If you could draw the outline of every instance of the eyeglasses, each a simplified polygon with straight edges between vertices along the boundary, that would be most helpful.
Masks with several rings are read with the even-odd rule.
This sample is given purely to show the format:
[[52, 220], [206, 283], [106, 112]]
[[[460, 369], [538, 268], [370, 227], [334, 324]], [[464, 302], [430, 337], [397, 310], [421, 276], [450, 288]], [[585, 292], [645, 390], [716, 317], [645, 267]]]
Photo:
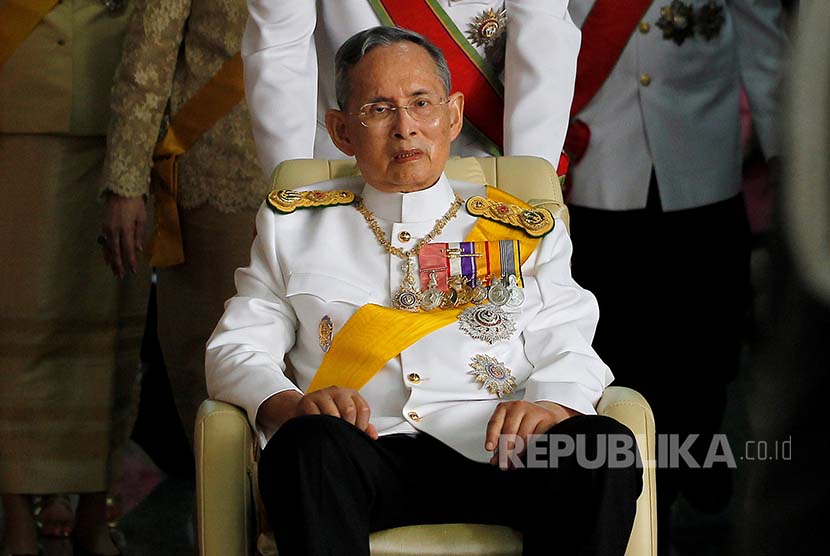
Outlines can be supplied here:
[[416, 121], [426, 121], [436, 116], [441, 105], [449, 104], [450, 98], [440, 101], [428, 96], [422, 96], [414, 99], [406, 105], [399, 105], [389, 102], [378, 102], [363, 104], [358, 112], [345, 114], [358, 117], [363, 126], [369, 128], [386, 126], [392, 123], [396, 111], [403, 109]]

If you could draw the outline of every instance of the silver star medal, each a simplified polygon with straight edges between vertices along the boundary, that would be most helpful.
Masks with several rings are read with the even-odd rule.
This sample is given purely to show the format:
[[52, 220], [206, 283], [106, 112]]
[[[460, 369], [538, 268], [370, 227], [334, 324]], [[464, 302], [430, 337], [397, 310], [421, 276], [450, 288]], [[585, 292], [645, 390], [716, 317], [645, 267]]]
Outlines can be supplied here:
[[460, 330], [472, 338], [492, 344], [500, 340], [508, 340], [516, 329], [516, 324], [508, 314], [500, 306], [492, 304], [474, 305], [464, 310], [458, 317]]
[[475, 381], [481, 384], [491, 394], [493, 394], [500, 398], [507, 396], [515, 390], [517, 384], [509, 369], [505, 365], [494, 358], [483, 354], [479, 354], [474, 356], [469, 365], [473, 370], [467, 373], [475, 376]]

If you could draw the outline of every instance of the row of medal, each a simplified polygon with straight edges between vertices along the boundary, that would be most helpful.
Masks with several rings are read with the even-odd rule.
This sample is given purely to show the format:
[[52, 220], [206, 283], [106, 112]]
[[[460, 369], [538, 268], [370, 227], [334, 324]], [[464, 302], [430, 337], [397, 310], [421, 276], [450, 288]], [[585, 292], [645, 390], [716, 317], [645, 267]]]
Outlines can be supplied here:
[[487, 302], [495, 306], [517, 308], [523, 304], [525, 298], [522, 288], [518, 286], [516, 275], [511, 275], [506, 277], [496, 278], [491, 276], [486, 282], [480, 280], [472, 288], [467, 277], [462, 275], [450, 276], [448, 289], [444, 291], [438, 288], [437, 276], [435, 271], [430, 271], [428, 288], [418, 294], [420, 310], [431, 311], [437, 309], [450, 309], [471, 303], [478, 305]]

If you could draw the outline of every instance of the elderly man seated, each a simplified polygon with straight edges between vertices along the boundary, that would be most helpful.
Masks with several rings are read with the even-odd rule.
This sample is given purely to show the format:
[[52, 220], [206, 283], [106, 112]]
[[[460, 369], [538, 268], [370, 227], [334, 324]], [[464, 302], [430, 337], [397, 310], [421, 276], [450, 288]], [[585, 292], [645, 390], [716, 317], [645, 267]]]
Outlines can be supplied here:
[[[563, 222], [495, 189], [447, 180], [443, 173], [451, 143], [461, 131], [464, 98], [451, 92], [449, 71], [441, 52], [419, 34], [381, 26], [355, 35], [336, 53], [338, 109], [327, 112], [326, 125], [336, 146], [356, 159], [362, 176], [320, 183], [301, 190], [272, 192], [259, 213], [250, 266], [236, 271], [236, 291], [207, 346], [207, 382], [211, 397], [245, 407], [263, 445], [259, 486], [281, 555], [369, 555], [369, 532], [403, 525], [460, 522], [508, 525], [522, 532], [525, 555], [558, 554], [612, 555], [625, 553], [642, 479], [633, 436], [621, 423], [595, 414], [594, 406], [613, 375], [590, 347], [598, 316], [596, 299], [572, 280], [569, 268], [571, 246]], [[286, 355], [295, 368], [295, 382], [284, 376]]]

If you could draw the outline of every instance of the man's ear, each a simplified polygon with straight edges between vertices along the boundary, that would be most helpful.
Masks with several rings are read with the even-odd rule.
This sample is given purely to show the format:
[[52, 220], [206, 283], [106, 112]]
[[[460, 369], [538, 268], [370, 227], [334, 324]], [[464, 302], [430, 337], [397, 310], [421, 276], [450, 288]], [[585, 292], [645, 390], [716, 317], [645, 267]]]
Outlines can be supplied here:
[[348, 156], [353, 156], [355, 151], [351, 138], [348, 132], [347, 120], [347, 116], [344, 112], [334, 109], [330, 109], [326, 111], [325, 119], [326, 127], [331, 138], [336, 147]]
[[455, 92], [449, 96], [449, 101], [448, 105], [450, 110], [450, 124], [451, 140], [455, 140], [462, 130], [463, 124], [464, 94], [460, 92]]

